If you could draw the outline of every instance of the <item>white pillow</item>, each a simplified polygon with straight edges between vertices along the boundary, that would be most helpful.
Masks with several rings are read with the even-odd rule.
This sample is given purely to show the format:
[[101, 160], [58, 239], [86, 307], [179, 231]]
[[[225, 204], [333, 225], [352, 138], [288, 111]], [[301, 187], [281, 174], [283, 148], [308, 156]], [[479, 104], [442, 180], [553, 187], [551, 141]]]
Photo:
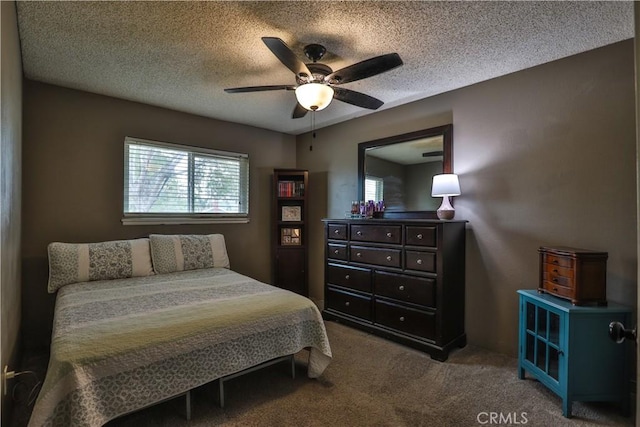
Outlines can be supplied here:
[[53, 242], [48, 245], [49, 273], [48, 292], [53, 293], [63, 286], [68, 284], [80, 282], [146, 276], [154, 274], [151, 259], [149, 239], [143, 239], [124, 240], [93, 243], [67, 243]]
[[197, 269], [219, 267], [226, 268], [230, 267], [224, 236], [220, 234], [200, 235], [163, 235], [153, 234], [149, 236], [154, 271], [158, 274]]

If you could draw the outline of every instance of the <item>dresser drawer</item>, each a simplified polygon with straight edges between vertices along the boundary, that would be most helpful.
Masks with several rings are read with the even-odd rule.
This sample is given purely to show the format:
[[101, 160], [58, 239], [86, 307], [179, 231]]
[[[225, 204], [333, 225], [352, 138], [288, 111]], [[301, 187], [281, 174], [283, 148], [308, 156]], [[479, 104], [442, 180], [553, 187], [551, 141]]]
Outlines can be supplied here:
[[429, 272], [436, 272], [436, 254], [432, 252], [413, 251], [405, 250], [405, 268], [409, 270], [415, 270]]
[[375, 305], [375, 323], [409, 334], [429, 339], [435, 339], [435, 314], [433, 313], [409, 308], [398, 305], [376, 300]]
[[351, 225], [350, 235], [351, 241], [358, 241], [382, 243], [397, 244], [401, 244], [401, 226], [366, 225]]
[[408, 245], [437, 247], [437, 227], [433, 226], [421, 226], [423, 227], [415, 226], [406, 226], [405, 244]]
[[378, 271], [374, 271], [374, 294], [407, 302], [431, 307], [435, 307], [435, 279], [421, 278], [413, 276]]
[[371, 270], [362, 268], [337, 266], [331, 264], [327, 266], [327, 277], [326, 279], [328, 283], [353, 289], [369, 293], [371, 292]]
[[353, 294], [328, 287], [326, 296], [327, 308], [331, 309], [363, 319], [370, 321], [372, 320], [371, 305], [371, 299], [368, 297]]
[[570, 257], [557, 255], [548, 253], [543, 253], [542, 258], [543, 262], [549, 264], [561, 267], [570, 268], [574, 268], [574, 260]]
[[369, 264], [373, 264], [390, 267], [401, 267], [401, 251], [398, 249], [393, 249], [357, 246], [350, 246], [350, 258], [351, 262], [359, 262]]
[[347, 260], [347, 246], [339, 244], [327, 244], [327, 254], [328, 258], [331, 258], [341, 260]]
[[347, 224], [328, 224], [327, 229], [327, 239], [343, 240], [347, 240]]

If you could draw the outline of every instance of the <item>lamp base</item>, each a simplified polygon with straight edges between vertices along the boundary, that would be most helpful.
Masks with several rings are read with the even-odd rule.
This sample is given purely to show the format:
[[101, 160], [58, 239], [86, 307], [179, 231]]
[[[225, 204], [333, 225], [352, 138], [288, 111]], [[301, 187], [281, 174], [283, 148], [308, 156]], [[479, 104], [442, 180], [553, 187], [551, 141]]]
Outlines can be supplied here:
[[437, 217], [442, 220], [452, 220], [455, 215], [455, 210], [451, 204], [450, 205], [449, 196], [444, 196], [443, 201], [441, 205], [437, 211]]

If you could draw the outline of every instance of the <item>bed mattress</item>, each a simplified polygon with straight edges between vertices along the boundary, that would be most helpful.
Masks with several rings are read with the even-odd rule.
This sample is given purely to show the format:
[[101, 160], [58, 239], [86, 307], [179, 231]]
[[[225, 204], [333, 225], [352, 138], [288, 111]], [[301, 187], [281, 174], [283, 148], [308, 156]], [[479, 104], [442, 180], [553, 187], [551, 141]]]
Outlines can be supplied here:
[[320, 376], [331, 360], [331, 351], [323, 321], [318, 309], [309, 299], [285, 290], [265, 284], [224, 268], [211, 268], [143, 277], [78, 283], [65, 286], [57, 292], [50, 359], [47, 374], [33, 411], [29, 426], [99, 426], [116, 417], [156, 403], [227, 375], [238, 372], [269, 360], [309, 348], [308, 376], [312, 378]]

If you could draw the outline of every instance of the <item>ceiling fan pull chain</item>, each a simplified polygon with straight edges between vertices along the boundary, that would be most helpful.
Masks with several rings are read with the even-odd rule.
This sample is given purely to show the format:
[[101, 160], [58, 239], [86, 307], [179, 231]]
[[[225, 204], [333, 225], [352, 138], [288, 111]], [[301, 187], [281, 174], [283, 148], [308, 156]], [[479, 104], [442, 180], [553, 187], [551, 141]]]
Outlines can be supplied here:
[[316, 112], [312, 110], [311, 113], [311, 125], [312, 141], [309, 148], [309, 152], [313, 150], [313, 141], [314, 141], [316, 137], [315, 124], [315, 114]]

